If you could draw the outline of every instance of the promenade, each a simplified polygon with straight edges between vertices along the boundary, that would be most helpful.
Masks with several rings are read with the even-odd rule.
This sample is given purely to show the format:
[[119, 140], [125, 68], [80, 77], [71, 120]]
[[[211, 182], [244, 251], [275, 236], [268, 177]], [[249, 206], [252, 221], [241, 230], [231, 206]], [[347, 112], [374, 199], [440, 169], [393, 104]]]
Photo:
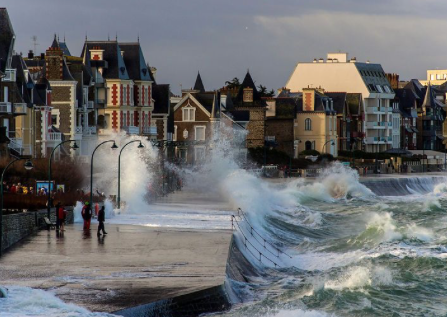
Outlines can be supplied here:
[[0, 258], [0, 279], [3, 285], [18, 285], [49, 290], [66, 302], [76, 304], [95, 312], [112, 312], [123, 309], [191, 293], [224, 284], [227, 257], [232, 234], [231, 230], [199, 230], [155, 228], [131, 225], [106, 225], [108, 235], [99, 239], [96, 235], [96, 221], [89, 233], [84, 235], [81, 224], [69, 225], [63, 236], [57, 236], [55, 230], [48, 231], [43, 230], [19, 243]]

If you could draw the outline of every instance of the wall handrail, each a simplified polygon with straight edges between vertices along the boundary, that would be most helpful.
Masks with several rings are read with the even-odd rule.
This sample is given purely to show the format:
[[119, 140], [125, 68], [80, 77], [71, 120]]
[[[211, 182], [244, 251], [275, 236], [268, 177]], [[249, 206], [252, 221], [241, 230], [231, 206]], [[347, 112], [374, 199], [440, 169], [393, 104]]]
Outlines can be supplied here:
[[[260, 234], [251, 224], [248, 220], [244, 212], [241, 208], [238, 208], [238, 215], [240, 218], [242, 214], [242, 217], [249, 226], [250, 228], [250, 233], [257, 242], [264, 245], [264, 248], [269, 251], [265, 246], [265, 245], [269, 245], [272, 248], [278, 252], [278, 256], [279, 258], [279, 254], [283, 254], [287, 256], [292, 260], [292, 256], [281, 250], [277, 247], [270, 243], [264, 238]], [[254, 232], [260, 239], [264, 240], [262, 242], [256, 239], [256, 238], [253, 233]]]

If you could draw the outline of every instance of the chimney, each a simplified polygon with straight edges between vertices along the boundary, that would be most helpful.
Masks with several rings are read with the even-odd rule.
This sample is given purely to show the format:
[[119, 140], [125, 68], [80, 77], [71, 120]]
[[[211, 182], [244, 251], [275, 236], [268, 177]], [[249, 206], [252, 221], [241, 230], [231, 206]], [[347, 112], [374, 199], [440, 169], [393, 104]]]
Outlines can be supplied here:
[[317, 63], [317, 59], [315, 58], [314, 57], [313, 63]]
[[46, 78], [49, 80], [62, 80], [63, 76], [63, 52], [58, 48], [52, 48], [50, 47], [46, 52], [45, 60], [46, 66]]
[[320, 63], [324, 63], [324, 59], [322, 58], [321, 58], [317, 61]]
[[28, 59], [33, 59], [34, 57], [34, 55], [33, 50], [29, 50], [28, 55]]
[[156, 78], [157, 68], [155, 67], [150, 67], [150, 70], [153, 76], [153, 79], [156, 80]]

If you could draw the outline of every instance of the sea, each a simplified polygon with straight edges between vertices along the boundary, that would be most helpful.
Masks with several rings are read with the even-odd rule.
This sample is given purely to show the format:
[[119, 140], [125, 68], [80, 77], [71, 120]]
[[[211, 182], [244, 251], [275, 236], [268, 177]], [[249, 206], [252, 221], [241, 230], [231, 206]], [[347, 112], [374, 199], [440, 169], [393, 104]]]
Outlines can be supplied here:
[[[185, 183], [184, 193], [193, 192], [198, 194], [182, 204], [167, 199], [147, 206], [148, 212], [140, 204], [137, 211], [130, 205], [124, 210], [114, 210], [110, 202], [106, 207], [108, 222], [157, 227], [174, 227], [201, 230], [233, 229], [233, 240], [238, 254], [232, 257], [231, 261], [240, 261], [245, 267], [240, 274], [228, 274], [227, 283], [231, 289], [232, 309], [212, 316], [269, 316], [273, 317], [372, 316], [447, 316], [447, 177], [423, 175], [395, 177], [375, 177], [360, 179], [356, 171], [336, 163], [329, 167], [316, 179], [264, 179], [252, 172], [227, 165], [217, 170], [214, 164], [207, 173], [197, 173]], [[34, 316], [114, 316], [109, 314], [90, 312], [82, 308], [62, 301], [48, 291], [2, 284], [1, 289], [7, 296], [0, 299], [0, 317]], [[80, 203], [76, 208], [79, 222]]]

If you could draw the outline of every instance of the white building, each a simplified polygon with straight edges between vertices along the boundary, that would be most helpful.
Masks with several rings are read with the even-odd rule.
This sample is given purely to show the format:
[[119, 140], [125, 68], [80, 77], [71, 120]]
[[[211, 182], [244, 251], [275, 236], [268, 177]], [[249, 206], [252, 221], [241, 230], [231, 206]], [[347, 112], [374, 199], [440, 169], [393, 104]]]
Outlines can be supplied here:
[[326, 61], [321, 58], [312, 62], [298, 63], [295, 68], [286, 85], [286, 88], [294, 92], [299, 92], [306, 87], [321, 87], [328, 91], [335, 92], [362, 93], [364, 118], [363, 123], [363, 131], [365, 131], [365, 137], [364, 141], [366, 151], [371, 152], [379, 152], [384, 151], [392, 147], [393, 134], [392, 131], [392, 112], [391, 101], [394, 97], [394, 93], [388, 80], [380, 64], [365, 63], [357, 62], [355, 57], [348, 60], [348, 53], [328, 53]]

